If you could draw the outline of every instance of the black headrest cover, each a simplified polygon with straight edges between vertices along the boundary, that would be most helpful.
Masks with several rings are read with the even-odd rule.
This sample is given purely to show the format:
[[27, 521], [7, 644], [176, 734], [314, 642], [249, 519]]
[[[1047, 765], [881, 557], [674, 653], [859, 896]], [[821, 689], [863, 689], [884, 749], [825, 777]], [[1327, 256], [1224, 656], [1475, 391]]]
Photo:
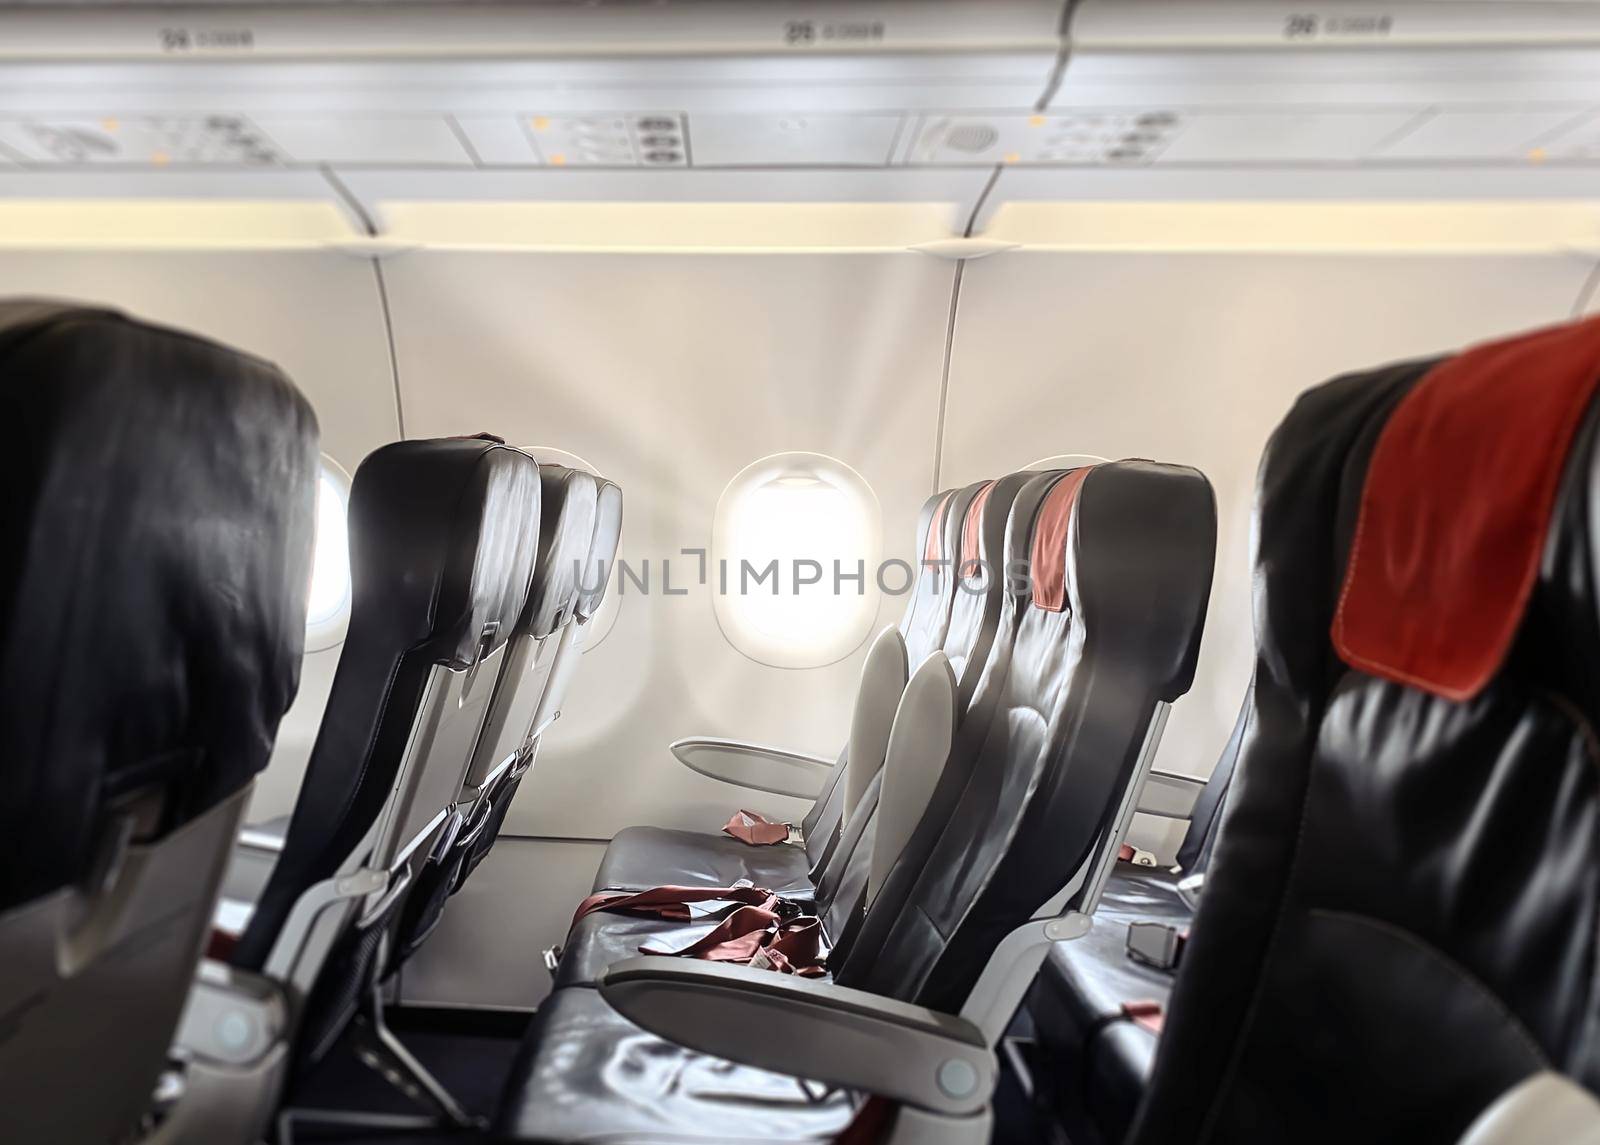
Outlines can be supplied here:
[[162, 835], [238, 791], [267, 762], [279, 721], [298, 688], [314, 521], [318, 432], [311, 408], [273, 365], [188, 334], [139, 323], [111, 311], [25, 300], [0, 304], [0, 421], [11, 435], [0, 466], [5, 541], [1, 558], [0, 760], [5, 772], [0, 827], [11, 860], [0, 864], [0, 910], [71, 883], [86, 874], [104, 821], [123, 796], [159, 792], [163, 795]]

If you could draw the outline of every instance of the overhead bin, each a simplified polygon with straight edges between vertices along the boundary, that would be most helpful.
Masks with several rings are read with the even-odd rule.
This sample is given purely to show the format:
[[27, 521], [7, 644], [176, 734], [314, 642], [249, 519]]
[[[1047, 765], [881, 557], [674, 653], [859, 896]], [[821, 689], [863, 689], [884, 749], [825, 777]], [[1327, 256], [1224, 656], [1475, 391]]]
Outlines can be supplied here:
[[0, 57], [41, 59], [304, 58], [663, 56], [960, 51], [1055, 51], [1062, 0], [989, 0], [942, 3], [937, 0], [810, 0], [804, 3], [744, 3], [737, 0], [679, 0], [647, 4], [602, 0], [598, 3], [388, 2], [324, 1], [291, 5], [233, 4], [98, 9], [92, 22], [75, 18], [71, 5], [8, 12], [1, 26]]
[[1423, 47], [1483, 45], [1600, 43], [1600, 6], [1584, 0], [1329, 0], [1307, 3], [1290, 0], [1082, 0], [1072, 18], [1072, 41], [1084, 50], [1127, 50], [1232, 48]]
[[[882, 0], [876, 3], [383, 3], [101, 8], [87, 21], [74, 4], [0, 9], [0, 200], [110, 202], [211, 201], [296, 213], [265, 228], [274, 243], [315, 242], [342, 229], [457, 245], [594, 245], [685, 248], [904, 248], [984, 229], [1010, 203], [1380, 200], [1589, 201], [1590, 165], [1600, 159], [1600, 0], [1422, 0], [1301, 4], [1286, 0]], [[588, 204], [675, 204], [635, 236]], [[249, 229], [232, 208], [209, 210], [213, 246]], [[182, 241], [180, 224], [161, 221], [120, 241]], [[12, 241], [43, 241], [53, 230], [11, 227]], [[750, 206], [745, 212], [695, 213], [681, 204]], [[1044, 233], [1011, 225], [1007, 240], [1042, 241]], [[550, 204], [582, 204], [579, 216], [555, 218]], [[505, 205], [537, 207], [506, 218]]]

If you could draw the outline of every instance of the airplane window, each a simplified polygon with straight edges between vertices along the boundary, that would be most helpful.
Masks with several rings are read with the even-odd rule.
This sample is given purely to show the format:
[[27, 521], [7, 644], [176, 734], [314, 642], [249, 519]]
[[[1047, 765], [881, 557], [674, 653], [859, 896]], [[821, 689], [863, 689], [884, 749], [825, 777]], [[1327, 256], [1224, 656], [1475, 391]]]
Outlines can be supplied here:
[[743, 654], [760, 663], [783, 668], [813, 668], [835, 662], [853, 652], [868, 635], [878, 611], [880, 516], [877, 498], [859, 474], [839, 460], [816, 453], [784, 453], [759, 460], [737, 475], [721, 496], [714, 516], [711, 561], [707, 574], [717, 619], [726, 639]]
[[1058, 469], [1074, 468], [1096, 464], [1106, 463], [1109, 459], [1105, 457], [1083, 453], [1070, 453], [1050, 456], [1033, 462], [1024, 467], [1027, 471], [1046, 471]]
[[319, 651], [336, 646], [343, 641], [349, 617], [351, 590], [347, 522], [349, 478], [335, 461], [324, 456], [318, 481], [314, 548], [306, 623], [306, 652]]

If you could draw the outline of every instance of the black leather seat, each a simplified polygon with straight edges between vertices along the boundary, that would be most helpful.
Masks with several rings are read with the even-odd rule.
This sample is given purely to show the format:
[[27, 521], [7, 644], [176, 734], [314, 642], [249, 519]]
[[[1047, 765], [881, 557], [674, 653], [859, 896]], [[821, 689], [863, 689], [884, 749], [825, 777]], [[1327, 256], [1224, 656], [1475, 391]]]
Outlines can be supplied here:
[[[1005, 593], [1002, 559], [1008, 518], [1014, 498], [1032, 474], [1020, 473], [970, 486], [957, 501], [965, 504], [960, 530], [954, 536], [956, 567], [969, 569], [951, 604], [951, 616], [939, 648], [949, 660], [955, 681], [955, 708], [958, 720], [966, 719], [999, 628]], [[866, 908], [869, 872], [877, 844], [876, 819], [883, 778], [880, 773], [869, 781], [862, 798], [842, 826], [840, 840], [813, 873], [815, 889], [808, 912], [821, 918], [825, 945], [844, 955]], [[578, 921], [565, 939], [554, 981], [557, 987], [594, 983], [607, 966], [638, 953], [642, 944], [676, 949], [698, 939], [715, 927], [716, 921], [685, 923], [599, 912]]]
[[369, 454], [352, 481], [349, 514], [353, 610], [333, 685], [281, 854], [230, 960], [239, 968], [266, 973], [290, 991], [299, 1019], [294, 1058], [301, 1068], [319, 1059], [357, 1010], [367, 1005], [387, 960], [386, 948], [414, 877], [447, 822], [481, 726], [508, 637], [523, 607], [532, 573], [539, 518], [539, 478], [532, 458], [489, 439], [455, 438], [397, 442]]
[[[1600, 998], [1595, 975], [1600, 917], [1600, 780], [1593, 728], [1600, 713], [1600, 602], [1596, 586], [1596, 382], [1600, 380], [1600, 322], [1593, 320], [1467, 351], [1439, 362], [1411, 362], [1341, 378], [1304, 394], [1272, 438], [1260, 473], [1254, 562], [1258, 652], [1254, 701], [1237, 777], [1159, 1047], [1149, 1093], [1129, 1139], [1139, 1145], [1455, 1142], [1486, 1108], [1533, 1075], [1550, 1070], [1591, 1093], [1600, 1090]], [[1576, 1139], [1512, 1134], [1497, 1140]]]
[[[837, 983], [953, 1013], [960, 1012], [1002, 939], [1047, 905], [1069, 910], [1089, 893], [1087, 873], [1115, 844], [1115, 822], [1160, 705], [1184, 693], [1192, 678], [1209, 587], [1215, 540], [1215, 509], [1208, 482], [1192, 469], [1122, 461], [1088, 470], [1033, 475], [1017, 493], [1007, 528], [1006, 564], [1033, 556], [1034, 584], [1009, 583], [999, 629], [978, 684], [973, 714], [964, 722], [924, 817], [868, 911], [847, 957], [833, 968]], [[708, 1057], [647, 1033], [612, 1011], [596, 989], [575, 985], [558, 990], [537, 1012], [497, 1120], [500, 1135], [517, 1141], [696, 1141], [829, 1139], [852, 1119], [857, 1096]]]
[[[728, 886], [741, 880], [797, 899], [814, 894], [814, 881], [838, 838], [844, 819], [846, 752], [842, 754], [800, 826], [804, 841], [803, 848], [788, 845], [752, 846], [725, 834], [645, 826], [628, 827], [612, 838], [594, 880], [594, 890], [641, 890], [663, 885]], [[956, 593], [949, 570], [960, 543], [960, 533], [966, 510], [980, 486], [947, 491], [927, 499], [919, 515], [916, 550], [923, 557], [899, 627], [912, 667], [943, 642]]]
[[24, 1145], [125, 1140], [146, 1114], [195, 970], [238, 819], [299, 683], [313, 526], [318, 433], [310, 407], [275, 366], [194, 336], [137, 322], [112, 312], [62, 303], [0, 302], [0, 420], [9, 438], [1, 460], [0, 571], [0, 767], [4, 773], [0, 831], [8, 849], [0, 873], [0, 1099], [6, 1140]]
[[1248, 695], [1233, 732], [1195, 804], [1174, 868], [1144, 868], [1119, 860], [1099, 902], [1090, 934], [1079, 940], [1054, 944], [1027, 1003], [1037, 1038], [1036, 1079], [1042, 1099], [1050, 1103], [1062, 1119], [1065, 1132], [1077, 1145], [1121, 1141], [1131, 1124], [1152, 1069], [1160, 1021], [1175, 982], [1175, 970], [1142, 963], [1127, 952], [1130, 925], [1155, 924], [1185, 935], [1195, 912], [1179, 893], [1179, 879], [1206, 873], [1250, 709]]

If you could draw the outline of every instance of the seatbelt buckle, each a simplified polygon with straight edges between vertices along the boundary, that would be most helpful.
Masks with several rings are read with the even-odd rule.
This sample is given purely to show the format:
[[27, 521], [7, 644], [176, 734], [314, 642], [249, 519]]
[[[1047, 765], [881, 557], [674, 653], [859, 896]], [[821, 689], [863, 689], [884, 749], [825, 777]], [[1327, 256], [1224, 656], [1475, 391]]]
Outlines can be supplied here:
[[1125, 843], [1119, 847], [1117, 860], [1137, 866], [1153, 868], [1158, 865], [1156, 856], [1151, 852], [1140, 849]]
[[1126, 940], [1126, 951], [1128, 956], [1135, 961], [1159, 970], [1172, 971], [1178, 967], [1187, 941], [1187, 934], [1175, 927], [1158, 922], [1135, 922], [1129, 924]]

